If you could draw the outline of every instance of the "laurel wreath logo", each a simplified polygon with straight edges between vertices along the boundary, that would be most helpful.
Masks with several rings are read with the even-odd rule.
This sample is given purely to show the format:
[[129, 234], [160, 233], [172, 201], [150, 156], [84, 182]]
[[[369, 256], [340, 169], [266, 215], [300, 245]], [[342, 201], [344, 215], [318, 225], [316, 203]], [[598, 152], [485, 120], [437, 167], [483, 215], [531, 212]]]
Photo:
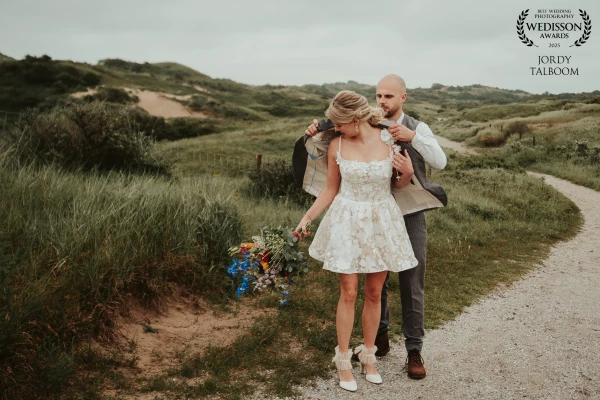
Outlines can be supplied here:
[[532, 46], [539, 47], [525, 35], [523, 25], [529, 11], [529, 9], [523, 11], [522, 12], [518, 18], [516, 28], [517, 26], [517, 32], [519, 37], [523, 43], [530, 47]]
[[586, 12], [587, 11], [583, 10], [579, 9], [580, 15], [582, 18], [584, 22], [584, 32], [580, 38], [572, 45], [570, 47], [576, 46], [578, 47], [585, 43], [589, 38], [591, 31], [591, 27], [592, 27], [590, 18]]

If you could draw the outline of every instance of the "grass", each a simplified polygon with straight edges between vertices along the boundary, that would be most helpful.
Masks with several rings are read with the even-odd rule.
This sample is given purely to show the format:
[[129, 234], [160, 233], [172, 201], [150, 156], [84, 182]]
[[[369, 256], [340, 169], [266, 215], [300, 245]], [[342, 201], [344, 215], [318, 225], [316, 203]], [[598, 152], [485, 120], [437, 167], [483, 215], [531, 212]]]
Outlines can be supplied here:
[[[494, 143], [499, 148], [487, 150], [508, 162], [534, 171], [547, 173], [600, 191], [600, 105], [593, 99], [585, 102], [562, 100], [553, 104], [556, 109], [523, 118], [512, 115], [506, 118], [493, 119], [484, 123], [468, 121], [462, 116], [457, 116], [435, 124], [433, 130], [450, 139], [476, 146], [485, 146], [485, 142]], [[508, 137], [503, 134], [503, 129], [509, 126], [512, 121], [523, 121], [531, 128], [531, 132], [521, 136], [515, 135]], [[477, 114], [482, 109], [474, 109], [472, 113]]]
[[[232, 131], [155, 145], [154, 152], [175, 162], [174, 175], [162, 177], [124, 172], [66, 171], [54, 165], [36, 167], [16, 163], [5, 150], [0, 151], [0, 261], [5, 267], [0, 273], [0, 314], [9, 316], [0, 320], [0, 369], [10, 372], [0, 377], [1, 398], [70, 397], [101, 398], [107, 386], [131, 395], [158, 392], [171, 398], [204, 397], [242, 398], [256, 392], [281, 396], [296, 395], [295, 386], [328, 373], [335, 341], [335, 307], [338, 297], [337, 276], [321, 269], [319, 263], [310, 259], [311, 274], [296, 282], [292, 301], [279, 312], [256, 321], [252, 328], [228, 347], [211, 347], [203, 354], [181, 353], [181, 364], [158, 376], [134, 379], [136, 355], [101, 352], [86, 346], [88, 339], [109, 340], [114, 328], [114, 316], [123, 305], [122, 297], [129, 292], [151, 306], [178, 284], [222, 306], [234, 296], [234, 284], [226, 275], [227, 247], [253, 235], [264, 225], [295, 227], [305, 211], [288, 196], [262, 199], [248, 193], [251, 183], [246, 174], [259, 152], [265, 161], [290, 157], [294, 141], [301, 135], [313, 116], [278, 119], [262, 123], [235, 121]], [[435, 328], [457, 316], [463, 308], [500, 285], [511, 284], [545, 257], [554, 242], [574, 236], [582, 220], [574, 204], [539, 180], [522, 173], [522, 167], [549, 168], [591, 179], [586, 184], [595, 185], [599, 170], [578, 153], [566, 160], [562, 169], [560, 156], [550, 163], [547, 154], [563, 151], [559, 147], [579, 139], [597, 145], [597, 104], [565, 103], [566, 109], [550, 111], [524, 118], [533, 126], [539, 144], [528, 146], [529, 136], [489, 157], [466, 158], [451, 153], [446, 171], [434, 172], [432, 180], [445, 186], [450, 200], [449, 207], [428, 213], [428, 271], [426, 275], [426, 329]], [[390, 279], [391, 332], [401, 334], [397, 279]], [[443, 123], [451, 134], [460, 134], [461, 129], [483, 127], [483, 123], [451, 117]], [[278, 307], [277, 295], [266, 295], [259, 298], [241, 300], [262, 307]], [[233, 166], [201, 158], [200, 154], [240, 158]], [[239, 83], [213, 82], [212, 90], [243, 90]], [[422, 101], [416, 111], [432, 116], [439, 110]], [[166, 65], [165, 82], [176, 82], [177, 67]], [[153, 74], [158, 72], [107, 71], [118, 80], [124, 74]], [[297, 95], [294, 88], [264, 87], [265, 93], [282, 91]], [[360, 341], [360, 318], [356, 318], [354, 345]], [[333, 87], [314, 87], [315, 95]], [[578, 121], [566, 127], [564, 120]], [[491, 122], [502, 124], [509, 120], [502, 119]], [[451, 109], [441, 114], [456, 115]], [[364, 302], [361, 293], [357, 308]]]
[[246, 171], [254, 167], [256, 162], [256, 154], [261, 154], [264, 162], [277, 158], [286, 158], [291, 159], [294, 141], [301, 136], [308, 125], [313, 120], [305, 118], [293, 118], [289, 119], [280, 119], [270, 123], [247, 123], [244, 128], [195, 138], [184, 139], [174, 142], [162, 142], [157, 144], [157, 150], [175, 161], [175, 168], [181, 175], [197, 175], [205, 173], [233, 176], [244, 175]]
[[[197, 274], [198, 238], [189, 235], [198, 225], [198, 214], [212, 218], [208, 204], [221, 204], [232, 223], [209, 222], [200, 237], [227, 237], [232, 243], [256, 233], [263, 225], [295, 226], [305, 211], [287, 198], [258, 200], [245, 194], [250, 181], [245, 177], [206, 176], [190, 168], [180, 170], [176, 180], [117, 174], [100, 175], [65, 172], [50, 166], [38, 170], [22, 167], [2, 173], [3, 234], [0, 249], [11, 266], [3, 276], [3, 286], [12, 290], [2, 298], [3, 307], [11, 307], [14, 318], [2, 322], [4, 352], [9, 349], [12, 377], [23, 377], [23, 368], [34, 368], [36, 380], [27, 386], [32, 395], [51, 388], [54, 393], [82, 394], [78, 387], [85, 387], [86, 397], [98, 399], [105, 387], [117, 388], [121, 393], [158, 392], [172, 396], [242, 398], [255, 391], [282, 396], [295, 394], [294, 386], [328, 373], [332, 349], [335, 345], [335, 306], [338, 296], [336, 275], [321, 270], [318, 262], [310, 260], [311, 274], [296, 283], [292, 302], [278, 313], [256, 321], [253, 328], [228, 347], [213, 347], [203, 354], [183, 353], [181, 364], [162, 375], [134, 381], [127, 371], [135, 367], [135, 356], [106, 354], [81, 346], [86, 338], [111, 333], [111, 312], [119, 308], [119, 296], [127, 291], [150, 302], [167, 291], [169, 281], [188, 286], [207, 297], [209, 287], [217, 288], [221, 299], [234, 294], [233, 283], [218, 274], [198, 281]], [[447, 208], [428, 213], [428, 254], [426, 328], [433, 328], [455, 317], [478, 297], [521, 276], [546, 254], [551, 243], [572, 236], [581, 220], [575, 205], [536, 179], [516, 171], [485, 167], [493, 164], [471, 163], [453, 154], [447, 171], [435, 172], [433, 180], [444, 185], [452, 202]], [[284, 121], [267, 129], [267, 137], [292, 144], [301, 121]], [[391, 280], [392, 333], [400, 334], [398, 286], [396, 278]], [[278, 299], [274, 294], [260, 297], [257, 307], [277, 307]], [[37, 327], [25, 341], [14, 337], [26, 327]], [[235, 143], [241, 133], [223, 134], [220, 143]], [[24, 387], [4, 380], [9, 395]], [[282, 144], [270, 147], [263, 141], [265, 153], [275, 155]], [[353, 344], [358, 343], [360, 332], [357, 319]], [[219, 141], [209, 141], [217, 151]], [[49, 329], [60, 334], [54, 337]]]
[[26, 386], [31, 396], [44, 390], [49, 381], [56, 387], [70, 384], [79, 365], [74, 362], [76, 345], [91, 337], [106, 341], [111, 338], [114, 314], [123, 303], [122, 297], [131, 294], [149, 306], [156, 304], [159, 298], [169, 293], [173, 284], [179, 284], [202, 293], [208, 300], [223, 301], [232, 296], [234, 287], [224, 270], [214, 267], [227, 261], [227, 249], [241, 239], [242, 217], [232, 199], [211, 193], [211, 178], [172, 180], [159, 177], [112, 172], [104, 174], [64, 171], [52, 165], [40, 167], [24, 166], [3, 157], [0, 167], [0, 218], [3, 222], [0, 231], [0, 259], [4, 262], [0, 277], [0, 309], [5, 316], [0, 321], [0, 347], [2, 371], [11, 370], [11, 375], [3, 375], [0, 384], [8, 399]]
[[[434, 173], [434, 179], [447, 189], [451, 203], [447, 208], [427, 213], [428, 232], [428, 271], [426, 275], [426, 329], [435, 328], [459, 315], [463, 308], [500, 285], [507, 285], [520, 277], [546, 256], [552, 243], [573, 236], [582, 222], [581, 216], [573, 203], [537, 179], [518, 171], [494, 168], [483, 168], [485, 163], [477, 161], [478, 168], [465, 168], [469, 163], [457, 155], [452, 155], [447, 171]], [[297, 281], [292, 301], [278, 313], [256, 321], [248, 333], [228, 347], [213, 347], [203, 354], [186, 354], [180, 366], [160, 376], [143, 381], [140, 387], [142, 391], [157, 392], [170, 398], [181, 396], [202, 397], [219, 395], [225, 398], [244, 398], [257, 390], [266, 395], [291, 396], [297, 394], [294, 387], [315, 377], [328, 375], [332, 350], [335, 345], [335, 306], [338, 299], [337, 276], [321, 269], [319, 263], [311, 259], [308, 264], [312, 272], [304, 279]], [[267, 209], [253, 199], [240, 196], [237, 204], [252, 211], [248, 214], [256, 222], [266, 220], [265, 211], [271, 210], [271, 221], [294, 226], [304, 210], [281, 201], [265, 200]], [[392, 316], [391, 332], [401, 335], [397, 279], [391, 279], [390, 301]], [[258, 299], [264, 307], [277, 307], [277, 297], [267, 295]], [[360, 342], [360, 325], [357, 317], [352, 344]], [[231, 183], [220, 187], [227, 191], [235, 190], [230, 179], [222, 179]], [[356, 308], [361, 309], [363, 299], [360, 293]], [[247, 184], [243, 179], [237, 181], [237, 185]], [[247, 237], [253, 233], [251, 229], [246, 232]], [[273, 208], [278, 204], [285, 209]], [[236, 193], [243, 191], [239, 185]]]

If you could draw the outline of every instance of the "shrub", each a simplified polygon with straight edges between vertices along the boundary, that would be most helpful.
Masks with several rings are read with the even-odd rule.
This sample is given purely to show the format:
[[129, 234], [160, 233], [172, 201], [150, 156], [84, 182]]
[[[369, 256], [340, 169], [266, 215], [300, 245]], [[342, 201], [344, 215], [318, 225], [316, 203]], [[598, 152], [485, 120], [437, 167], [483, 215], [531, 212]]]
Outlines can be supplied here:
[[511, 123], [510, 123], [504, 131], [505, 138], [507, 138], [514, 134], [518, 134], [519, 135], [519, 139], [521, 139], [523, 134], [530, 133], [532, 132], [532, 129], [526, 122], [522, 121], [515, 121]]
[[486, 134], [479, 139], [479, 140], [484, 146], [489, 147], [497, 147], [503, 145], [506, 141], [505, 137], [500, 135]]
[[404, 110], [406, 114], [418, 120], [422, 121], [418, 113], [413, 109], [408, 108], [408, 109], [405, 108]]
[[485, 155], [462, 156], [457, 158], [457, 161], [450, 163], [446, 169], [451, 170], [488, 169], [501, 168], [509, 170], [522, 171], [521, 167], [513, 161], [509, 160], [505, 157], [497, 154], [483, 154]]
[[312, 204], [314, 197], [297, 186], [296, 186], [292, 171], [290, 159], [276, 159], [276, 160], [264, 163], [259, 170], [255, 169], [249, 173], [249, 177], [253, 184], [250, 188], [250, 194], [256, 196], [288, 199], [304, 207]]
[[168, 125], [168, 129], [161, 131], [154, 135], [157, 140], [176, 140], [184, 138], [201, 136], [220, 132], [233, 129], [240, 125], [230, 121], [215, 119], [185, 118], [174, 118], [169, 120]]
[[55, 163], [69, 169], [75, 168], [109, 170], [132, 170], [142, 172], [169, 174], [169, 166], [165, 160], [160, 160], [151, 154], [153, 139], [144, 133], [131, 111], [125, 107], [114, 107], [104, 103], [97, 103], [86, 104], [70, 103], [63, 107], [58, 107], [47, 114], [33, 109], [24, 114], [17, 128], [9, 136], [15, 145], [15, 152], [23, 162]]
[[85, 99], [89, 101], [93, 100], [97, 100], [104, 101], [112, 103], [123, 104], [135, 103], [139, 102], [139, 98], [136, 96], [130, 96], [124, 89], [111, 87], [101, 87], [95, 94], [90, 96], [86, 96]]

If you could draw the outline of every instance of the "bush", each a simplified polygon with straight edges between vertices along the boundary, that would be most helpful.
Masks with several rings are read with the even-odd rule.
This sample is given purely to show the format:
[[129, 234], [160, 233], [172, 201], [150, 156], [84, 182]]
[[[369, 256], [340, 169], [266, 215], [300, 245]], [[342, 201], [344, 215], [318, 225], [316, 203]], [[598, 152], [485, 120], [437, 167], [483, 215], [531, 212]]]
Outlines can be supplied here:
[[57, 98], [66, 98], [65, 93], [73, 91], [77, 88], [85, 88], [98, 85], [101, 79], [98, 74], [58, 61], [54, 61], [48, 56], [37, 57], [28, 56], [22, 61], [8, 61], [0, 63], [0, 109], [19, 112], [31, 107], [48, 109], [54, 106], [59, 102]]
[[501, 135], [485, 134], [479, 138], [479, 142], [485, 146], [486, 147], [497, 147], [502, 145], [506, 142], [506, 138], [505, 137]]
[[169, 120], [168, 125], [168, 129], [157, 133], [153, 136], [158, 140], [177, 140], [185, 138], [201, 136], [221, 132], [227, 130], [231, 130], [243, 125], [231, 121], [214, 119], [186, 118], [174, 118]]
[[409, 108], [407, 110], [405, 107], [404, 111], [406, 114], [420, 121], [422, 121], [418, 113], [414, 110]]
[[507, 157], [495, 154], [493, 155], [486, 154], [482, 155], [462, 156], [458, 157], [456, 162], [449, 163], [448, 167], [445, 169], [452, 170], [488, 169], [502, 168], [507, 170], [522, 171], [522, 169], [516, 162], [508, 160]]
[[312, 204], [314, 197], [297, 186], [292, 172], [291, 163], [289, 159], [277, 159], [263, 164], [260, 170], [255, 169], [250, 172], [249, 177], [253, 184], [250, 188], [250, 194], [256, 196], [288, 199], [304, 207]]
[[166, 161], [157, 159], [152, 153], [153, 139], [144, 133], [135, 119], [135, 115], [126, 107], [114, 107], [104, 103], [88, 104], [70, 103], [63, 107], [58, 107], [47, 114], [33, 109], [26, 112], [18, 125], [9, 136], [15, 146], [15, 152], [22, 162], [55, 163], [69, 169], [81, 168], [86, 169], [97, 168], [101, 170], [129, 170], [154, 173], [169, 174], [169, 166]]
[[110, 103], [125, 104], [135, 103], [139, 102], [139, 98], [136, 96], [130, 96], [125, 90], [120, 88], [106, 87], [101, 87], [95, 94], [90, 96], [86, 96], [85, 99], [89, 101], [96, 100], [110, 102]]
[[514, 134], [518, 134], [519, 135], [519, 139], [521, 139], [523, 134], [530, 133], [532, 132], [532, 129], [526, 122], [522, 121], [515, 121], [511, 123], [510, 123], [504, 131], [505, 138], [507, 138]]

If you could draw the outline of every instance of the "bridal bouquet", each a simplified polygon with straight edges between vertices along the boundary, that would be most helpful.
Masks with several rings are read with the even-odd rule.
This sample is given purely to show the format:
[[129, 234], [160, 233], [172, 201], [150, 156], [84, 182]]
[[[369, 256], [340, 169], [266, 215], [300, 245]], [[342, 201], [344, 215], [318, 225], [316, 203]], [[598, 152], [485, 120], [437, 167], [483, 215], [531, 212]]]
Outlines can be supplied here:
[[230, 248], [229, 253], [233, 258], [232, 263], [227, 270], [228, 274], [239, 279], [240, 284], [236, 291], [238, 297], [245, 293], [252, 291], [262, 292], [275, 289], [280, 292], [280, 306], [288, 303], [291, 292], [290, 288], [294, 277], [308, 272], [306, 257], [299, 249], [299, 243], [302, 239], [301, 235], [289, 228], [280, 227], [276, 228], [265, 227], [261, 229], [260, 235], [252, 237], [252, 241], [242, 243], [238, 246]]

